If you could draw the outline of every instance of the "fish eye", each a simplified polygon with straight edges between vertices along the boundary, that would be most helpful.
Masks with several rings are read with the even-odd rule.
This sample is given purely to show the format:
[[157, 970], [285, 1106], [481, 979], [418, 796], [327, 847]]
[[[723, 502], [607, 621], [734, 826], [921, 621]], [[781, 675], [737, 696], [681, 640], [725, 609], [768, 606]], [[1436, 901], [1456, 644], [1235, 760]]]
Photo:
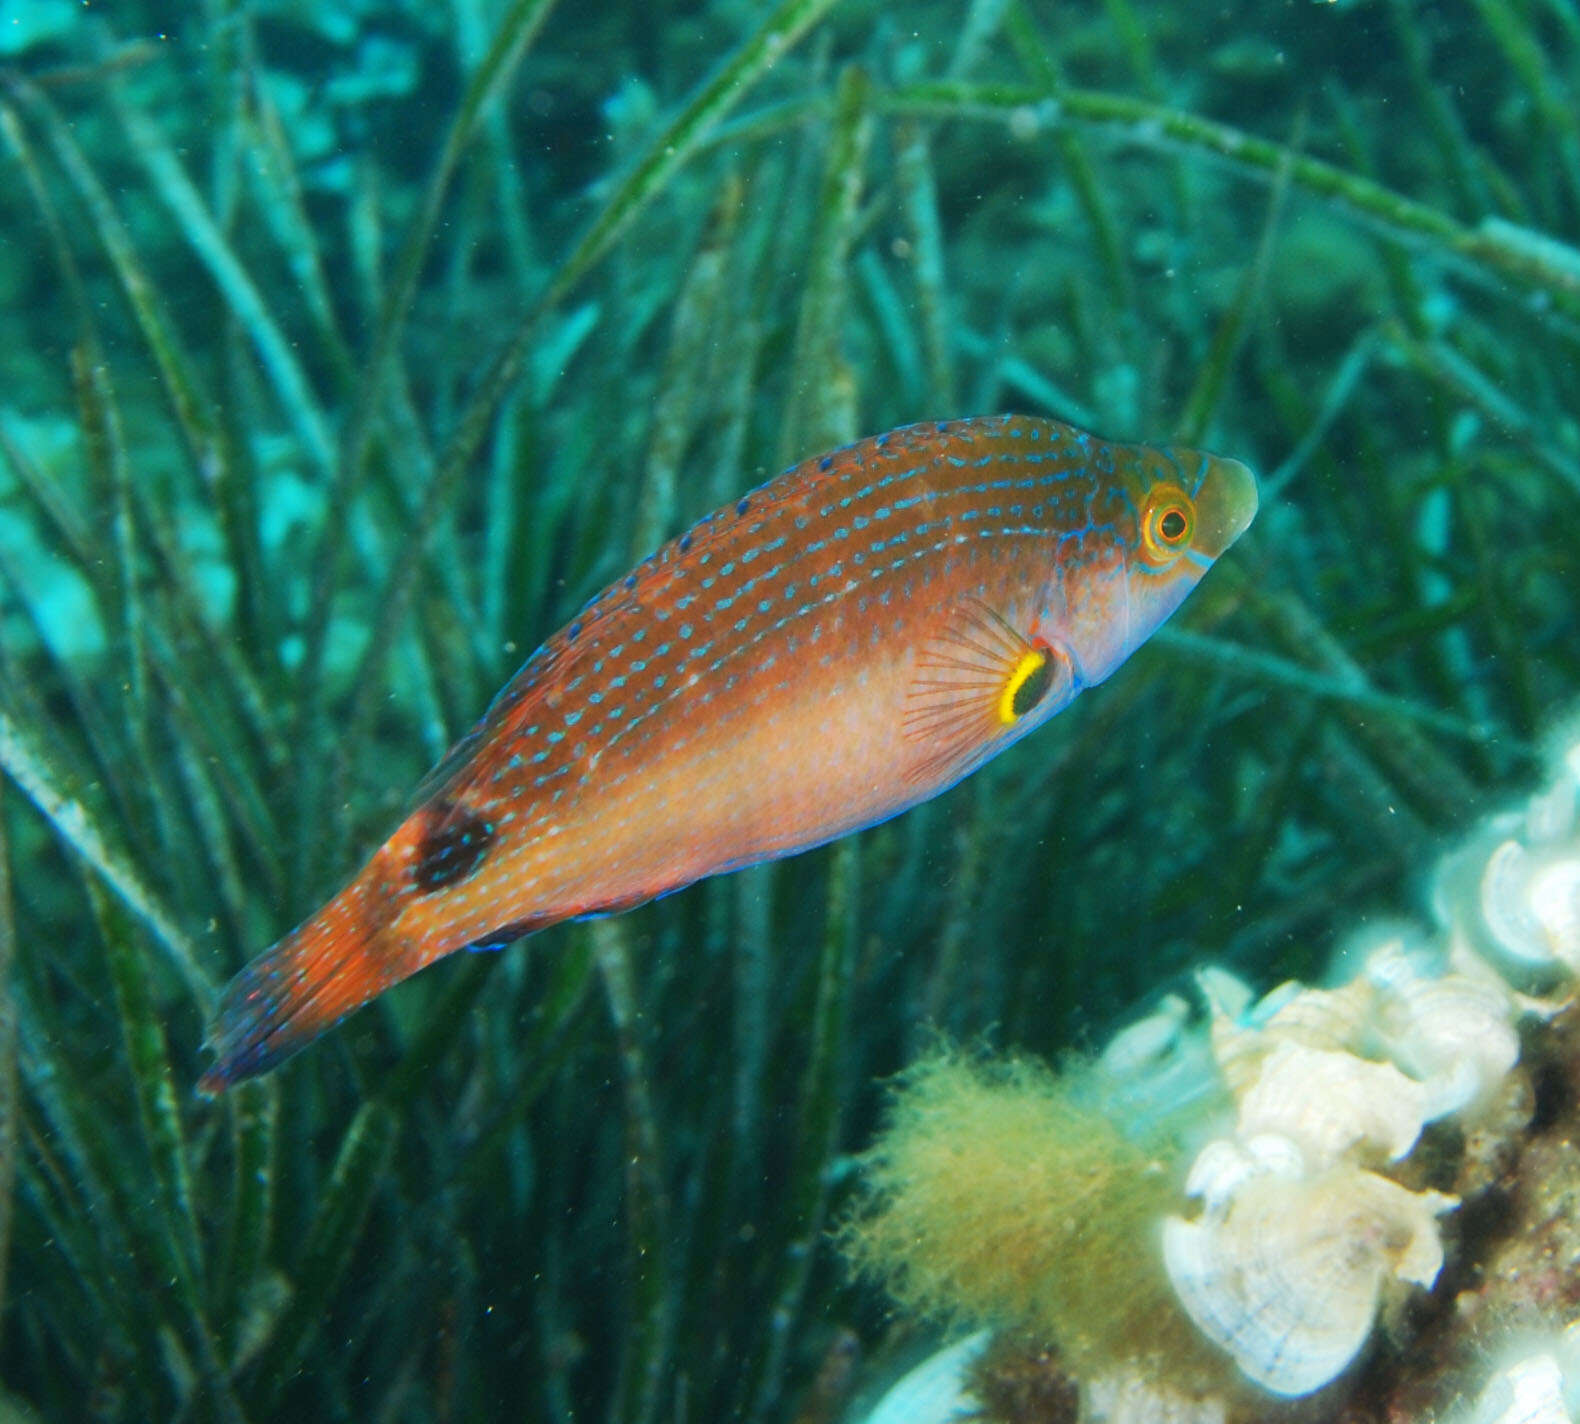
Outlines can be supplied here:
[[1171, 483], [1156, 486], [1147, 500], [1141, 523], [1141, 554], [1146, 561], [1155, 565], [1166, 565], [1175, 559], [1194, 534], [1195, 510], [1193, 500], [1178, 486]]

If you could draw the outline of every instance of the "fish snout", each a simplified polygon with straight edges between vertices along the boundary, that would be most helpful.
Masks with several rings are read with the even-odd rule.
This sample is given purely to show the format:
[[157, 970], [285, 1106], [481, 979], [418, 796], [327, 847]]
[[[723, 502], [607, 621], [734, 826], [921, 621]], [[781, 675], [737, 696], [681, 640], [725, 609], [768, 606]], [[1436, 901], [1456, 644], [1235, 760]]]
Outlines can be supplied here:
[[1191, 544], [1195, 553], [1215, 561], [1245, 532], [1257, 512], [1259, 500], [1256, 477], [1246, 465], [1233, 458], [1205, 455], [1206, 467], [1196, 498], [1196, 524]]

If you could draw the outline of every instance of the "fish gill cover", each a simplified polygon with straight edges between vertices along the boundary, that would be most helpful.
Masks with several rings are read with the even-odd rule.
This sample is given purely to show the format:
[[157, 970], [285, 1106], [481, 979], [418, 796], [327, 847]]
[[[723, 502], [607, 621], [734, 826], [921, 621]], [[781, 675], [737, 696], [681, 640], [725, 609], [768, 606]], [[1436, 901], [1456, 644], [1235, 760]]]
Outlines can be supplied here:
[[[1103, 1038], [1112, 1019], [1210, 957], [1264, 985], [1308, 972], [1360, 915], [1397, 910], [1441, 842], [1535, 773], [1542, 728], [1575, 695], [1580, 277], [1580, 33], [1562, 4], [1156, 5], [836, 1], [558, 6], [547, 0], [171, 6], [14, 0], [0, 9], [0, 1257], [6, 1261], [0, 1356], [7, 1406], [43, 1417], [833, 1419], [858, 1385], [857, 1355], [895, 1344], [880, 1296], [842, 1274], [828, 1241], [892, 1076], [940, 1029], [1044, 1054]], [[1117, 439], [1201, 445], [1244, 460], [1263, 476], [1259, 522], [1126, 672], [946, 797], [832, 849], [709, 883], [627, 917], [558, 927], [509, 954], [462, 956], [390, 994], [307, 1057], [214, 1103], [195, 1097], [205, 1024], [225, 977], [324, 900], [401, 816], [407, 795], [526, 655], [586, 599], [696, 517], [804, 456], [909, 422], [1008, 411], [1059, 418]]]

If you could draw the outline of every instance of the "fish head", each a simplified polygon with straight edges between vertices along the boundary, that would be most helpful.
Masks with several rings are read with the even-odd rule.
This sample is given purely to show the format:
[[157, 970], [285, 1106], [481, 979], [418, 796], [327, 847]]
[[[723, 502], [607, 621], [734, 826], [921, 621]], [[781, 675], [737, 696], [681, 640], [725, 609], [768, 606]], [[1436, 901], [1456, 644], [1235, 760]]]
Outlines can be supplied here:
[[1104, 680], [1169, 618], [1209, 569], [1251, 523], [1258, 506], [1257, 482], [1249, 468], [1237, 460], [1178, 447], [1119, 447], [1112, 483], [1094, 506], [1094, 532], [1103, 531], [1102, 546], [1079, 578], [1079, 598], [1070, 600], [1069, 627], [1087, 684]]
[[1249, 526], [1258, 508], [1257, 482], [1248, 467], [1234, 459], [1183, 449], [1142, 447], [1137, 450], [1127, 486], [1131, 518], [1124, 550], [1131, 649], [1147, 639], [1179, 606], [1217, 560]]

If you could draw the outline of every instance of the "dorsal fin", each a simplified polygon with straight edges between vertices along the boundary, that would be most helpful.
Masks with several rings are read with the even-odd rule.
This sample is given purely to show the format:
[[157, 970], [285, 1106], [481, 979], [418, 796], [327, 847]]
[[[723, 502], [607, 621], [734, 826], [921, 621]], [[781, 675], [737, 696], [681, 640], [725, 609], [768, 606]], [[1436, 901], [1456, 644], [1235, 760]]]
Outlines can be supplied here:
[[460, 800], [471, 783], [471, 769], [479, 756], [524, 725], [551, 690], [553, 675], [575, 643], [571, 630], [580, 628], [575, 620], [534, 651], [505, 686], [497, 693], [480, 719], [427, 771], [408, 802], [408, 812], [441, 795], [451, 800]]
[[483, 723], [479, 722], [452, 745], [423, 777], [406, 801], [406, 809], [408, 814], [447, 789], [449, 781], [471, 758], [480, 743]]

